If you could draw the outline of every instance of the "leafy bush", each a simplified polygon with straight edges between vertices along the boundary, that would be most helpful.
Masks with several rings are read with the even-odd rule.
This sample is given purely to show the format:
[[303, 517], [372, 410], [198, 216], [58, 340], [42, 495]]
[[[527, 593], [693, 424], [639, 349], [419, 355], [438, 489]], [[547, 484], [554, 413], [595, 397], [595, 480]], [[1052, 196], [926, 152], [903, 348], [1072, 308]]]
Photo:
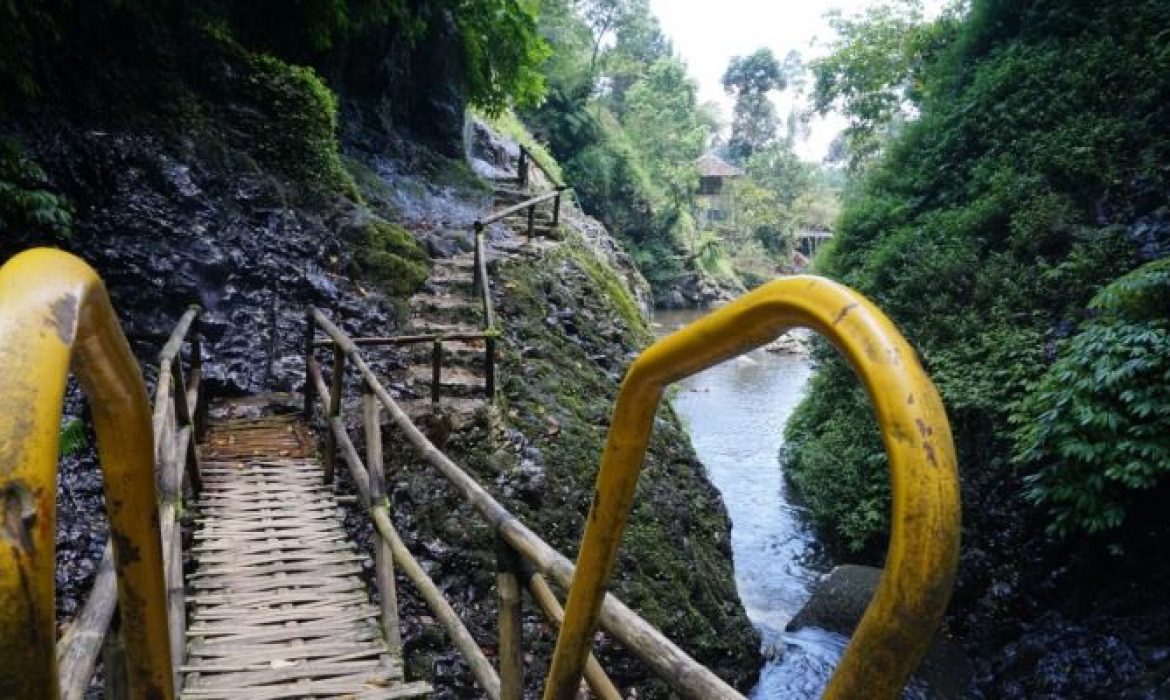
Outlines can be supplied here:
[[23, 234], [44, 233], [60, 236], [68, 233], [72, 220], [71, 208], [65, 198], [46, 189], [47, 177], [43, 169], [23, 152], [18, 145], [10, 141], [0, 141], [0, 236], [12, 231], [18, 231]]
[[[1015, 477], [1012, 458], [1018, 448], [1013, 436], [1028, 405], [1036, 418], [1065, 390], [1067, 406], [1086, 401], [1110, 423], [1092, 428], [1135, 437], [1140, 426], [1165, 425], [1118, 404], [1126, 382], [1165, 370], [1151, 354], [1165, 337], [1153, 322], [1110, 312], [1086, 326], [1081, 337], [1062, 343], [1096, 293], [1115, 279], [1170, 249], [1166, 231], [1150, 245], [1132, 234], [1137, 222], [1159, 217], [1170, 178], [1170, 56], [1162, 29], [1170, 24], [1170, 3], [1142, 0], [1096, 3], [977, 0], [947, 49], [931, 49], [932, 61], [914, 70], [922, 116], [901, 131], [846, 202], [831, 245], [818, 259], [818, 270], [859, 290], [877, 303], [917, 347], [947, 406], [959, 454], [965, 507], [986, 503], [983, 496]], [[836, 360], [823, 362], [814, 388], [829, 395], [804, 400], [790, 429], [792, 461], [805, 495], [823, 520], [865, 511], [878, 488], [867, 481], [854, 492], [832, 490], [834, 472], [883, 481], [881, 470], [864, 468], [882, 452], [876, 439], [847, 444], [839, 436], [865, 436], [871, 419], [854, 405], [852, 371]], [[1032, 438], [1039, 451], [1027, 467], [1043, 474], [1034, 484], [1048, 506], [1073, 509], [1059, 527], [1119, 521], [1105, 509], [1129, 502], [1100, 471], [1104, 491], [1055, 495], [1055, 463], [1064, 460], [1056, 443], [1074, 437], [1058, 431], [1080, 419], [1059, 411]], [[1133, 447], [1111, 445], [1116, 478], [1146, 484], [1155, 453], [1147, 442]], [[875, 518], [850, 525], [853, 546], [881, 540], [886, 526]], [[970, 527], [996, 527], [976, 513], [966, 518], [968, 542], [995, 536]], [[996, 507], [1026, 514], [1032, 507], [1009, 488]], [[1062, 385], [1049, 371], [1099, 384], [1105, 393], [1093, 399], [1091, 386]], [[1078, 467], [1059, 473], [1081, 485], [1099, 477]], [[1124, 400], [1166, 402], [1166, 395], [1146, 392]], [[1095, 443], [1109, 438], [1082, 427], [1075, 435]], [[848, 466], [819, 453], [829, 450], [849, 456]], [[1072, 504], [1084, 497], [1088, 511]], [[1059, 366], [1049, 369], [1059, 348]], [[1104, 354], [1090, 359], [1090, 347]]]
[[1106, 287], [1095, 297], [1091, 306], [1103, 312], [1063, 347], [1060, 356], [1039, 381], [1037, 387], [1019, 403], [1013, 418], [1017, 460], [1023, 468], [1030, 470], [1028, 499], [1049, 507], [1053, 517], [1048, 530], [1062, 537], [1079, 531], [1093, 533], [1119, 528], [1136, 491], [1148, 490], [1170, 478], [1170, 259], [1147, 264]]

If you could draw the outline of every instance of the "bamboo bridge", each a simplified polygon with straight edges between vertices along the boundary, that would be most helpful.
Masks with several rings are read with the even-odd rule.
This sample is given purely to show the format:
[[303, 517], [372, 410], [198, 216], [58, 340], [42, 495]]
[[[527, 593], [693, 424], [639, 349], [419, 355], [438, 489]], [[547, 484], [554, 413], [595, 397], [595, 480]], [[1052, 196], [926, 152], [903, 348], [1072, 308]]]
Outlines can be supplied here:
[[[657, 407], [668, 384], [768, 342], [793, 326], [809, 327], [830, 339], [855, 367], [874, 405], [890, 459], [894, 506], [891, 540], [882, 582], [826, 691], [833, 698], [894, 698], [919, 662], [948, 602], [958, 554], [958, 483], [953, 447], [942, 403], [907, 343], [878, 309], [851, 290], [821, 278], [797, 277], [773, 281], [647, 349], [629, 367], [615, 406], [594, 496], [575, 564], [547, 544], [429, 439], [414, 421], [426, 407], [404, 405], [391, 395], [364, 355], [374, 346], [423, 347], [418, 375], [431, 375], [430, 404], [440, 404], [456, 376], [464, 399], [490, 403], [496, 393], [496, 344], [501, 341], [486, 260], [502, 252], [485, 241], [490, 223], [523, 216], [515, 251], [534, 244], [557, 227], [564, 188], [527, 195], [529, 156], [525, 151], [514, 202], [476, 224], [474, 254], [444, 271], [453, 286], [468, 283], [483, 320], [478, 328], [433, 328], [391, 338], [350, 338], [323, 309], [306, 309], [304, 389], [295, 411], [265, 411], [263, 397], [212, 406], [202, 381], [205, 358], [196, 307], [181, 316], [160, 354], [153, 406], [100, 278], [83, 262], [60, 251], [38, 249], [17, 255], [0, 270], [0, 481], [5, 507], [0, 566], [0, 698], [82, 698], [101, 659], [109, 698], [421, 697], [432, 692], [428, 682], [405, 679], [395, 572], [409, 580], [469, 667], [484, 697], [516, 700], [524, 694], [523, 592], [559, 632], [543, 697], [624, 697], [590, 651], [597, 629], [603, 629], [683, 698], [740, 698], [736, 691], [686, 653], [687, 639], [672, 641], [607, 591]], [[388, 423], [496, 534], [497, 617], [494, 664], [397, 532], [391, 515], [382, 430]], [[54, 618], [55, 481], [62, 400], [71, 368], [88, 397], [98, 438], [111, 538], [86, 605], [58, 640]], [[377, 533], [371, 552], [358, 551], [339, 522], [339, 502], [355, 498]], [[357, 572], [368, 557], [373, 559], [377, 605]], [[444, 364], [453, 346], [463, 355], [483, 355], [466, 369]], [[339, 492], [333, 469], [344, 464], [357, 493]], [[193, 544], [184, 552], [182, 513], [194, 513]], [[430, 298], [431, 308], [462, 303]], [[324, 435], [324, 450], [318, 454], [315, 427]], [[564, 606], [553, 587], [569, 592]]]

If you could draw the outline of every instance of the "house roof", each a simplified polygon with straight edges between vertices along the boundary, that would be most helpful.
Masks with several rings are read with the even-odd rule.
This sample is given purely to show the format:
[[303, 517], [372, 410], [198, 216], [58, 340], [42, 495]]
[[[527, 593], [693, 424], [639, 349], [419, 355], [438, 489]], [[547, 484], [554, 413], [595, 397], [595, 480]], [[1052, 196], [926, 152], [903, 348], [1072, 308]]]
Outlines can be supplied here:
[[743, 170], [731, 165], [712, 153], [707, 153], [700, 157], [696, 162], [697, 168], [700, 176], [705, 177], [735, 177], [743, 175]]

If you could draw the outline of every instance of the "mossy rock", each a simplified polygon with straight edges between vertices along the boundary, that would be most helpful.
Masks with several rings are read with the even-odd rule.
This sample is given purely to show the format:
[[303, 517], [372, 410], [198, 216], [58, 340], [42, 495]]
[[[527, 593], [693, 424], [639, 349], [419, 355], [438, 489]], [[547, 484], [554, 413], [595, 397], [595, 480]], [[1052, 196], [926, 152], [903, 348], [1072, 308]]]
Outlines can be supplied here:
[[363, 226], [364, 236], [363, 247], [358, 257], [361, 270], [364, 277], [392, 296], [406, 297], [415, 292], [427, 278], [429, 270], [429, 258], [409, 232], [400, 226], [380, 219], [372, 219]]
[[335, 95], [312, 68], [288, 64], [270, 55], [252, 53], [224, 34], [209, 34], [209, 52], [206, 58], [207, 71], [200, 77], [204, 87], [223, 105], [224, 121], [229, 126], [232, 144], [246, 150], [259, 165], [276, 171], [294, 183], [302, 195], [310, 199], [325, 200], [341, 195], [360, 202], [360, 195], [352, 176], [342, 164], [337, 135], [337, 101]]

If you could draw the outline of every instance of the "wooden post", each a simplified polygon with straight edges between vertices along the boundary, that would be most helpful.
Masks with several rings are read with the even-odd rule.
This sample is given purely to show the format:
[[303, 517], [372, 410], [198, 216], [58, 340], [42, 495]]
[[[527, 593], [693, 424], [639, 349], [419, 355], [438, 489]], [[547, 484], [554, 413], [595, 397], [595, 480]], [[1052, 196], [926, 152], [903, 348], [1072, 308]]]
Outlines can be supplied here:
[[474, 225], [474, 236], [475, 234], [474, 249], [473, 282], [474, 289], [478, 291], [481, 283], [480, 276], [480, 260], [482, 245], [481, 237], [483, 233], [483, 225], [477, 220]]
[[554, 204], [552, 221], [552, 225], [554, 228], [558, 226], [559, 222], [561, 205], [561, 201], [563, 190], [558, 188], [556, 196], [554, 200]]
[[[176, 427], [176, 431], [186, 428], [190, 428], [190, 436], [185, 446], [184, 455], [175, 455], [175, 460], [182, 459], [183, 469], [189, 474], [194, 492], [198, 494], [202, 492], [203, 486], [198, 461], [197, 449], [193, 416], [188, 403], [188, 396], [186, 382], [181, 367], [181, 354], [177, 353], [171, 361], [172, 390]], [[176, 474], [179, 483], [181, 484], [181, 474]], [[181, 498], [181, 486], [179, 492], [175, 499]]]
[[304, 390], [304, 402], [303, 411], [305, 419], [311, 422], [313, 417], [314, 392], [315, 388], [308, 374], [308, 367], [314, 352], [315, 321], [313, 317], [313, 307], [309, 306], [306, 312], [306, 331], [305, 344], [306, 378]]
[[531, 243], [534, 235], [535, 217], [535, 205], [531, 205], [528, 209], [527, 224], [527, 235], [528, 243]]
[[518, 184], [521, 189], [527, 188], [529, 183], [529, 172], [528, 151], [521, 145], [518, 166]]
[[[343, 392], [345, 361], [345, 353], [340, 344], [335, 343], [333, 347], [334, 358], [332, 376], [332, 382], [329, 388], [330, 394], [330, 399], [328, 417], [330, 421], [340, 416], [341, 398]], [[326, 443], [326, 457], [323, 469], [324, 483], [328, 485], [333, 483], [337, 441], [333, 431], [328, 431]]]
[[[378, 588], [384, 636], [392, 655], [401, 657], [402, 647], [394, 573], [394, 561], [392, 551], [383, 537], [377, 536], [374, 544], [376, 584]], [[370, 507], [385, 507], [386, 490], [383, 461], [381, 427], [381, 405], [368, 383], [363, 382], [363, 414], [367, 456], [366, 464], [368, 469], [370, 488]]]
[[431, 397], [432, 404], [436, 406], [439, 404], [441, 393], [442, 353], [442, 338], [437, 338], [433, 341], [432, 354], [432, 374]]
[[501, 538], [497, 535], [497, 584], [499, 600], [499, 655], [498, 659], [501, 687], [500, 700], [521, 700], [523, 692], [522, 636], [519, 575], [520, 571], [520, 560], [515, 551]]
[[495, 364], [496, 346], [496, 339], [494, 334], [488, 336], [485, 340], [485, 390], [489, 403], [494, 402], [496, 390]]
[[[191, 416], [193, 428], [192, 441], [196, 443], [203, 438], [206, 421], [206, 401], [201, 397], [202, 371], [202, 322], [201, 315], [197, 313], [193, 321], [190, 332], [191, 352], [189, 380], [192, 384], [194, 401], [189, 400], [188, 404], [193, 412]], [[191, 308], [201, 311], [200, 307], [194, 304]]]
[[[559, 601], [544, 577], [539, 572], [531, 571], [527, 579], [527, 585], [529, 592], [548, 620], [559, 628], [563, 622], [564, 611]], [[585, 682], [596, 697], [602, 700], [622, 700], [622, 695], [610, 679], [593, 654], [590, 653], [583, 673]]]

